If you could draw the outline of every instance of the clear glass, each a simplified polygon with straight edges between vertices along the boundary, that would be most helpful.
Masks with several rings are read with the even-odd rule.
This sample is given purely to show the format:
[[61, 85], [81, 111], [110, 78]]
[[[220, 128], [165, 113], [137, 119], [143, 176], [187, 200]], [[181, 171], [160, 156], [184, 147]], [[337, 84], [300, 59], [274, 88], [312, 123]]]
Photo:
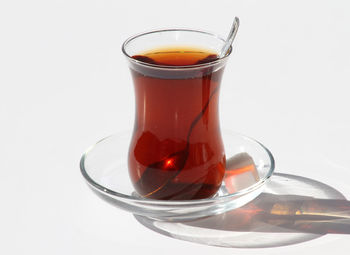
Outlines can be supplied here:
[[131, 132], [126, 132], [110, 136], [100, 141], [89, 149], [83, 156], [80, 163], [81, 172], [90, 187], [98, 196], [112, 205], [135, 214], [152, 218], [164, 221], [172, 221], [191, 220], [211, 215], [215, 215], [221, 213], [240, 207], [252, 200], [262, 192], [266, 182], [271, 176], [274, 170], [274, 160], [272, 155], [262, 144], [248, 137], [229, 131], [223, 131], [223, 138], [227, 160], [227, 165], [223, 182], [215, 196], [207, 199], [187, 200], [158, 200], [141, 197], [135, 192], [127, 171], [127, 150], [131, 137]]
[[133, 56], [149, 50], [158, 50], [158, 56], [168, 49], [181, 52], [181, 56], [193, 54], [193, 52], [213, 52], [213, 56], [218, 55], [225, 41], [217, 36], [206, 32], [181, 29], [173, 29], [144, 33], [128, 39], [123, 46], [123, 51], [127, 57], [134, 82], [136, 108], [134, 129], [129, 148], [128, 161], [129, 174], [135, 189], [142, 196], [155, 199], [174, 200], [180, 200], [199, 199], [211, 197], [219, 190], [225, 173], [226, 157], [220, 130], [218, 105], [219, 101], [219, 90], [224, 67], [231, 51], [223, 58], [206, 63], [174, 66], [149, 63], [137, 60]]

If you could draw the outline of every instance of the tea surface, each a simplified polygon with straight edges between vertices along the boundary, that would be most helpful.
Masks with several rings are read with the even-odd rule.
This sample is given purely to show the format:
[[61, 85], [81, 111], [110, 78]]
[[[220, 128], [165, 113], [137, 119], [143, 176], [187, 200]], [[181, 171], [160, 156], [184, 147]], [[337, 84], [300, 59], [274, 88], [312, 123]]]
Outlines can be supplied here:
[[214, 52], [206, 50], [193, 48], [164, 48], [148, 51], [140, 55], [134, 55], [133, 58], [138, 60], [144, 62], [151, 64], [171, 66], [184, 66], [201, 64], [208, 63], [214, 61], [218, 59], [218, 55]]

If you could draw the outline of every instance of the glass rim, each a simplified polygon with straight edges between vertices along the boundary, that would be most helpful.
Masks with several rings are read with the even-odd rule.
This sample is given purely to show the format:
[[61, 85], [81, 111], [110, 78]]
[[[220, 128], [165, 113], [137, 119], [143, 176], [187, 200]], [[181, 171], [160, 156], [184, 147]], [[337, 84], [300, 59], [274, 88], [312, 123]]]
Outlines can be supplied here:
[[223, 57], [211, 62], [201, 64], [189, 65], [179, 66], [161, 65], [148, 63], [141, 61], [135, 59], [126, 52], [126, 48], [129, 43], [134, 40], [140, 37], [151, 34], [165, 32], [174, 32], [178, 31], [189, 32], [194, 32], [203, 34], [211, 36], [216, 38], [224, 43], [227, 41], [216, 34], [207, 31], [201, 30], [190, 29], [182, 28], [170, 28], [167, 29], [152, 30], [136, 34], [126, 39], [122, 45], [122, 51], [129, 61], [135, 64], [147, 67], [151, 67], [160, 69], [177, 70], [190, 69], [213, 66], [222, 62], [226, 61], [231, 54], [233, 49], [232, 45], [231, 45], [227, 54]]

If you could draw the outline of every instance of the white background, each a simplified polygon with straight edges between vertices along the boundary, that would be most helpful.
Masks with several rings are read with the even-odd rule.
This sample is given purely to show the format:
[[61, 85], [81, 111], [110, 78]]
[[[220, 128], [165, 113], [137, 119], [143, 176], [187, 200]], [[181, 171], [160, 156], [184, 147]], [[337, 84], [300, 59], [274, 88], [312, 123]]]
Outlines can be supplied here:
[[314, 240], [285, 247], [262, 249], [229, 249], [206, 246], [172, 239], [148, 230], [137, 222], [131, 214], [117, 209], [100, 200], [88, 189], [79, 171], [78, 165], [82, 152], [97, 140], [117, 131], [131, 128], [133, 124], [134, 102], [132, 81], [121, 48], [122, 41], [133, 34], [157, 28], [186, 27], [211, 31], [226, 37], [234, 15], [240, 16], [241, 24], [233, 54], [226, 68], [222, 85], [220, 108], [222, 126], [258, 139], [272, 151], [276, 160], [278, 172], [300, 175], [326, 183], [350, 198], [350, 88], [350, 5], [348, 1], [307, 1], [303, 0], [283, 1], [222, 0], [210, 1], [189, 0], [167, 1], [104, 0], [6, 1], [0, 2], [0, 250], [1, 254], [226, 254], [331, 254], [348, 254], [349, 235], [330, 234]]

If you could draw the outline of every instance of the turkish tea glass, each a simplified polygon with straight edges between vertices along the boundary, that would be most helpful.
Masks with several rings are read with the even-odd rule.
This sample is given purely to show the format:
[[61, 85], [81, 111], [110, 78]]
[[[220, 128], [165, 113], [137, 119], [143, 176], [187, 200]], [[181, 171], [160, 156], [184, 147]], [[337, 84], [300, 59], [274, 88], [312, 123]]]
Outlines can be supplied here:
[[153, 199], [174, 200], [182, 200], [201, 199], [214, 196], [221, 185], [225, 171], [225, 153], [220, 129], [218, 105], [220, 85], [225, 65], [232, 49], [224, 57], [207, 63], [181, 66], [174, 66], [149, 63], [137, 60], [133, 56], [152, 49], [160, 48], [192, 48], [205, 49], [218, 53], [226, 41], [215, 34], [201, 31], [182, 29], [168, 29], [148, 32], [134, 36], [125, 41], [122, 47], [123, 53], [126, 55], [133, 79], [136, 105], [134, 127], [129, 149], [128, 160], [129, 175], [136, 191], [140, 196]]

